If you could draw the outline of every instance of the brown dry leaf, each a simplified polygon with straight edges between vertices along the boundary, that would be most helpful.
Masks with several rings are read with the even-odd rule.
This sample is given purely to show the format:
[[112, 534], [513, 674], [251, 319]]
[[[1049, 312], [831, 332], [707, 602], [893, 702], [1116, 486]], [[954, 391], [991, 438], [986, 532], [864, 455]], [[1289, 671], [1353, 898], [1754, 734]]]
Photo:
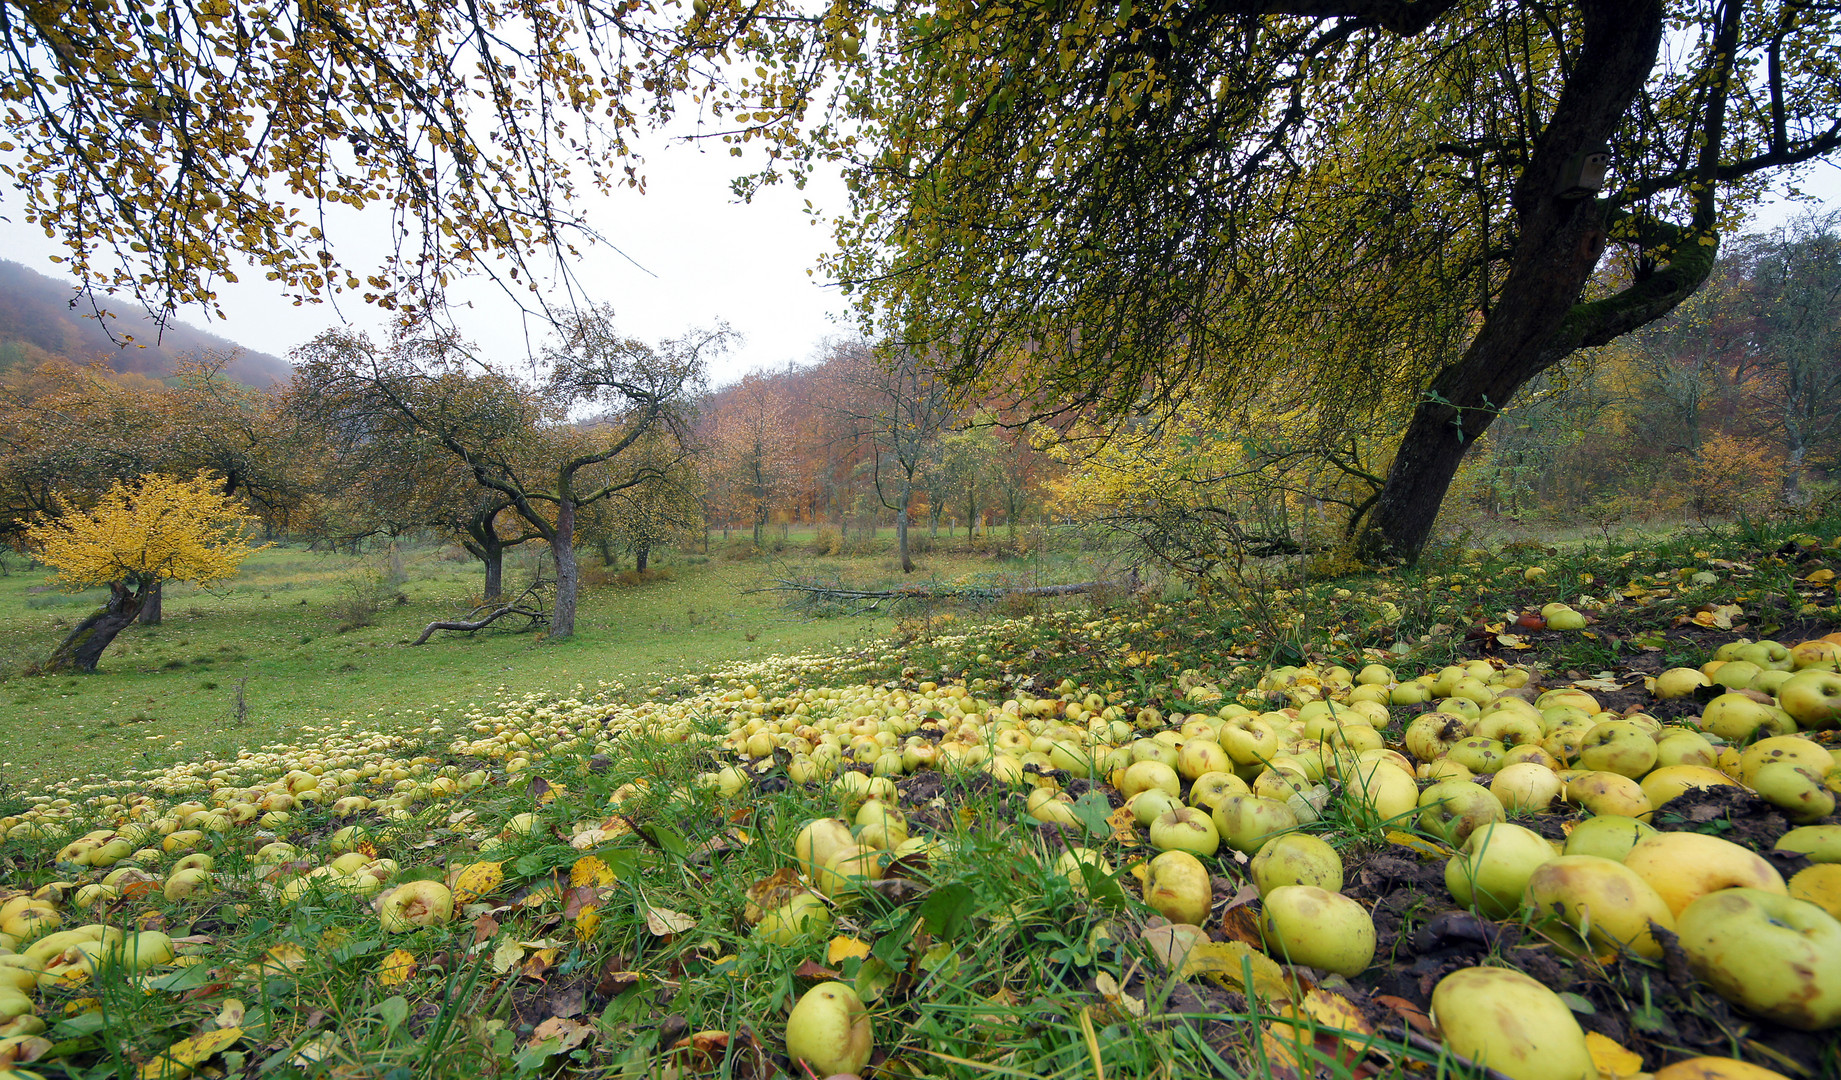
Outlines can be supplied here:
[[728, 851], [738, 850], [753, 843], [753, 838], [748, 832], [738, 827], [731, 827], [694, 847], [688, 855], [686, 860], [694, 862], [703, 860]]
[[1601, 1080], [1625, 1080], [1643, 1072], [1642, 1058], [1610, 1038], [1597, 1032], [1586, 1033], [1586, 1044]]
[[750, 924], [758, 923], [765, 913], [785, 905], [797, 894], [806, 890], [798, 871], [792, 868], [783, 868], [768, 877], [754, 882], [747, 890], [744, 917]]
[[207, 1032], [172, 1044], [164, 1053], [141, 1066], [139, 1073], [141, 1080], [171, 1080], [188, 1075], [201, 1063], [240, 1040], [242, 1036], [242, 1028], [230, 1027]]
[[413, 975], [417, 967], [415, 956], [407, 950], [399, 948], [386, 955], [379, 967], [378, 978], [379, 985], [387, 987], [401, 984]]
[[795, 970], [794, 974], [795, 978], [825, 981], [838, 980], [841, 976], [839, 972], [820, 965], [810, 959], [805, 959]]
[[687, 931], [696, 926], [698, 920], [693, 916], [663, 908], [658, 908], [647, 905], [645, 910], [647, 926], [650, 932], [657, 936], [663, 937]]
[[1261, 946], [1263, 941], [1259, 925], [1259, 917], [1250, 906], [1241, 905], [1228, 908], [1223, 914], [1220, 929], [1223, 936], [1230, 941], [1240, 942], [1255, 947]]
[[542, 948], [534, 951], [523, 962], [521, 973], [526, 978], [541, 981], [545, 973], [555, 966], [559, 950], [554, 948]]
[[1195, 926], [1187, 924], [1167, 924], [1146, 928], [1140, 936], [1164, 968], [1172, 970], [1180, 970], [1192, 949], [1198, 945], [1208, 941], [1206, 932]]
[[493, 918], [490, 913], [481, 913], [474, 924], [474, 943], [477, 944], [491, 939], [497, 934], [500, 928], [500, 923]]
[[1201, 942], [1190, 949], [1179, 971], [1179, 977], [1187, 979], [1200, 974], [1228, 988], [1241, 991], [1273, 1002], [1290, 1001], [1294, 987], [1282, 968], [1267, 956], [1243, 942], [1235, 941], [1225, 943]]
[[54, 1044], [49, 1040], [36, 1035], [10, 1038], [0, 1044], [0, 1072], [10, 1072], [15, 1064], [25, 1064], [35, 1061], [51, 1050]]
[[1432, 1036], [1436, 1035], [1436, 1027], [1428, 1015], [1410, 1000], [1391, 995], [1377, 995], [1372, 999], [1377, 1003], [1385, 1006], [1398, 1015], [1409, 1026], [1421, 1035]]
[[566, 1053], [578, 1047], [594, 1035], [595, 1029], [593, 1025], [562, 1016], [552, 1016], [537, 1025], [526, 1045], [529, 1049], [552, 1039], [559, 1039], [559, 1044], [553, 1053]]
[[827, 963], [833, 965], [841, 964], [845, 959], [853, 957], [860, 958], [870, 955], [870, 946], [859, 939], [847, 936], [839, 936], [830, 941], [827, 951]]

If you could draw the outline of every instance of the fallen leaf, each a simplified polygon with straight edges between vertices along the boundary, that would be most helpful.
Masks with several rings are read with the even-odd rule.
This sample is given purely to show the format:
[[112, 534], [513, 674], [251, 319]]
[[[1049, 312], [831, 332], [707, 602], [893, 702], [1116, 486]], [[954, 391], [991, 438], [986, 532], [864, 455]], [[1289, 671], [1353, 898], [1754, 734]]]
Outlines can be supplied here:
[[573, 1050], [594, 1035], [595, 1029], [593, 1025], [562, 1016], [552, 1016], [535, 1026], [526, 1048], [536, 1047], [552, 1039], [558, 1040], [558, 1045], [551, 1053], [565, 1053]]
[[743, 917], [751, 924], [758, 923], [767, 912], [783, 906], [799, 893], [807, 891], [796, 869], [783, 868], [766, 878], [758, 880], [748, 887], [746, 894], [747, 901]]
[[794, 971], [795, 978], [802, 979], [825, 981], [837, 980], [841, 977], [839, 972], [823, 966], [808, 958], [801, 963]]
[[1225, 943], [1201, 942], [1190, 949], [1179, 970], [1179, 977], [1187, 979], [1200, 974], [1221, 985], [1271, 1001], [1289, 1001], [1293, 992], [1292, 983], [1278, 964], [1243, 941]]
[[1250, 906], [1243, 905], [1228, 908], [1223, 914], [1221, 921], [1221, 932], [1226, 940], [1240, 942], [1256, 947], [1263, 943], [1259, 925], [1259, 918]]
[[380, 965], [378, 975], [378, 983], [386, 987], [398, 985], [410, 978], [415, 972], [417, 965], [414, 955], [407, 950], [399, 948], [386, 955]]
[[1399, 830], [1385, 830], [1384, 836], [1390, 843], [1410, 849], [1423, 860], [1446, 860], [1457, 854], [1452, 848], [1432, 840]]
[[661, 937], [683, 932], [696, 926], [698, 919], [689, 915], [663, 908], [657, 908], [647, 905], [645, 910], [647, 926], [651, 933]]
[[1586, 1043], [1601, 1080], [1624, 1080], [1644, 1071], [1641, 1057], [1608, 1037], [1596, 1032], [1586, 1034]]
[[1133, 1017], [1143, 1017], [1145, 1009], [1144, 1002], [1127, 994], [1110, 974], [1102, 972], [1095, 977], [1095, 987], [1108, 1002]]
[[532, 952], [522, 963], [521, 973], [524, 977], [540, 981], [545, 973], [555, 966], [558, 950], [554, 948], [541, 948]]
[[575, 861], [570, 870], [569, 880], [571, 887], [592, 886], [611, 886], [618, 880], [613, 872], [604, 861], [593, 855], [585, 855]]
[[601, 920], [598, 908], [593, 906], [589, 906], [582, 909], [576, 916], [574, 921], [575, 935], [578, 940], [587, 941], [592, 939], [599, 927]]
[[239, 1026], [219, 1029], [181, 1040], [169, 1046], [164, 1053], [141, 1066], [139, 1076], [144, 1080], [170, 1080], [188, 1075], [201, 1063], [240, 1040], [243, 1031]]
[[500, 974], [508, 973], [522, 961], [525, 955], [525, 947], [514, 941], [507, 941], [498, 945], [493, 951], [490, 962], [494, 971]]
[[246, 1007], [240, 1000], [233, 998], [224, 999], [223, 1005], [214, 1021], [219, 1028], [240, 1028], [246, 1012]]
[[845, 959], [853, 957], [861, 958], [870, 955], [870, 946], [859, 939], [847, 936], [839, 936], [830, 941], [827, 951], [827, 963], [833, 965], [841, 964]]
[[1436, 1027], [1428, 1015], [1410, 1000], [1391, 995], [1376, 995], [1373, 999], [1376, 1003], [1384, 1005], [1396, 1014], [1411, 1028], [1422, 1035], [1431, 1036], [1436, 1033]]
[[1195, 946], [1207, 942], [1207, 934], [1198, 927], [1187, 924], [1165, 924], [1147, 928], [1142, 932], [1141, 937], [1162, 966], [1169, 970], [1180, 970]]

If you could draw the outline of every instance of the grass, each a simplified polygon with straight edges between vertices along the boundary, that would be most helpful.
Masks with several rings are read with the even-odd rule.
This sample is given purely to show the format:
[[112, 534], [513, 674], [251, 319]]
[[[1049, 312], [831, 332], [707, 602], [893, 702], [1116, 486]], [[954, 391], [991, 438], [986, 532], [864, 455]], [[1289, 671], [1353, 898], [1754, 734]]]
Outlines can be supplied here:
[[[1394, 573], [1315, 581], [1292, 567], [1203, 590], [1089, 597], [1007, 613], [915, 606], [861, 620], [794, 618], [772, 594], [738, 592], [772, 575], [839, 574], [858, 582], [898, 579], [886, 551], [834, 560], [786, 551], [783, 564], [674, 558], [671, 580], [591, 592], [577, 640], [554, 647], [511, 633], [404, 647], [426, 620], [463, 602], [474, 571], [431, 550], [404, 555], [401, 605], [341, 635], [334, 614], [359, 580], [397, 577], [390, 565], [286, 549], [266, 553], [227, 591], [169, 597], [168, 624], [105, 653], [103, 674], [80, 679], [11, 678], [0, 688], [42, 711], [5, 720], [9, 748], [50, 723], [81, 729], [106, 701], [162, 711], [160, 751], [142, 733], [29, 744], [38, 759], [82, 761], [82, 782], [20, 784], [0, 794], [0, 888], [45, 895], [65, 921], [163, 929], [188, 961], [137, 977], [117, 969], [36, 995], [45, 1076], [157, 1076], [182, 1040], [216, 1039], [206, 1069], [262, 1077], [722, 1076], [759, 1080], [786, 1072], [782, 1031], [791, 1003], [821, 981], [847, 982], [866, 998], [875, 1026], [875, 1077], [1290, 1077], [1295, 1056], [1330, 1078], [1480, 1077], [1378, 1003], [1377, 981], [1450, 906], [1434, 889], [1381, 894], [1403, 919], [1387, 953], [1359, 979], [1295, 982], [1242, 936], [1249, 925], [1218, 911], [1208, 967], [1170, 963], [1130, 867], [1150, 854], [1139, 830], [1114, 827], [1115, 791], [1051, 770], [1014, 786], [973, 767], [906, 773], [892, 749], [929, 744], [970, 717], [1030, 740], [1094, 730], [1066, 708], [1106, 708], [1107, 739], [1120, 744], [1237, 700], [1275, 708], [1271, 664], [1388, 661], [1404, 676], [1491, 648], [1500, 663], [1531, 659], [1562, 685], [1568, 665], [1623, 667], [1643, 647], [1698, 663], [1716, 639], [1679, 623], [1709, 603], [1739, 605], [1753, 626], [1835, 624], [1834, 591], [1769, 561], [1788, 532], [1656, 541], [1624, 551], [1515, 549]], [[826, 926], [784, 944], [758, 932], [748, 910], [796, 880], [795, 839], [810, 818], [855, 812], [873, 773], [888, 773], [911, 834], [933, 845], [831, 899]], [[394, 865], [390, 885], [446, 879], [481, 861], [503, 876], [441, 924], [389, 933], [353, 878], [305, 877], [360, 840]], [[1400, 841], [1418, 814], [1375, 812], [1352, 787], [1325, 776], [1329, 799], [1306, 829], [1335, 845], [1352, 871], [1372, 856], [1419, 867], [1431, 844]], [[1657, 1001], [1631, 999], [1592, 965], [1546, 949], [1588, 1010], [1693, 1015], [1697, 1025], [1737, 1024], [1723, 1002], [1688, 996], [1651, 967]], [[1595, 637], [1530, 632], [1527, 652], [1471, 632], [1560, 596], [1603, 612]], [[97, 883], [106, 872], [75, 839], [91, 829], [141, 846], [127, 858], [155, 888], [139, 893], [132, 873], [88, 910], [68, 883]], [[56, 634], [18, 573], [0, 582], [12, 655], [39, 655]], [[944, 551], [928, 556], [922, 575], [946, 581], [1036, 573], [1034, 566]], [[166, 897], [174, 860], [194, 850], [213, 858], [211, 893]], [[1025, 811], [1028, 790], [1065, 785], [1074, 825], [1044, 826]], [[834, 734], [849, 781], [802, 773], [799, 738], [819, 761], [817, 724]], [[1206, 860], [1219, 910], [1247, 884], [1244, 863], [1225, 853]], [[1070, 877], [1057, 864], [1071, 845], [1099, 851], [1111, 872]], [[1048, 552], [1042, 573], [1060, 581], [1092, 575], [1087, 555]], [[1665, 1037], [1630, 1033], [1648, 1068], [1685, 1055]], [[1741, 1052], [1781, 1070], [1769, 1032], [1751, 1026]], [[229, 729], [225, 690], [247, 677], [247, 727]], [[762, 733], [780, 749], [743, 768], [735, 750]], [[278, 839], [298, 846], [298, 859], [257, 860]], [[1841, 1066], [1841, 1050], [1829, 1044], [1805, 1075]], [[1520, 952], [1492, 944], [1479, 960], [1513, 965]]]

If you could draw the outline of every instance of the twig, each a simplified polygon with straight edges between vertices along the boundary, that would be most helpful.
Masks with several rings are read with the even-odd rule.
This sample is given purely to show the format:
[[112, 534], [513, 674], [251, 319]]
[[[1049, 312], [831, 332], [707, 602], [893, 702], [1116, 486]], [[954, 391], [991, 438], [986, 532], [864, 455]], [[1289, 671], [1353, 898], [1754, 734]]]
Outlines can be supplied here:
[[[530, 627], [547, 623], [548, 616], [541, 606], [526, 606], [526, 601], [538, 595], [550, 583], [540, 579], [533, 583], [515, 599], [498, 605], [482, 618], [463, 620], [441, 620], [430, 623], [411, 646], [422, 646], [438, 631], [473, 632], [484, 628], [509, 615], [522, 615], [530, 620]], [[469, 614], [475, 614], [487, 608], [485, 604], [473, 609]]]

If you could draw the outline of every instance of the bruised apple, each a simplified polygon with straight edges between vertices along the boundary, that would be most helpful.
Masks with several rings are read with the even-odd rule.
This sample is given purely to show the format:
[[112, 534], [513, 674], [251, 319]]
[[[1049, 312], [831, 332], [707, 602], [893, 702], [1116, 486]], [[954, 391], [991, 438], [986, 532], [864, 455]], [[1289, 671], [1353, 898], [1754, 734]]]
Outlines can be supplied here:
[[406, 932], [425, 927], [446, 925], [453, 917], [453, 895], [446, 885], [433, 881], [413, 881], [397, 886], [381, 898], [380, 919], [383, 929], [390, 932]]
[[1262, 847], [1249, 864], [1248, 871], [1260, 893], [1264, 895], [1279, 887], [1298, 884], [1312, 885], [1333, 892], [1339, 892], [1343, 884], [1343, 863], [1341, 857], [1330, 844], [1317, 837], [1304, 833], [1288, 833], [1274, 839]]
[[1649, 884], [1677, 916], [1697, 898], [1711, 892], [1734, 887], [1757, 888], [1786, 896], [1786, 885], [1780, 874], [1760, 856], [1735, 843], [1710, 835], [1688, 832], [1659, 832], [1636, 843], [1621, 861]]
[[1699, 897], [1682, 912], [1678, 927], [1680, 945], [1696, 975], [1740, 1009], [1802, 1031], [1819, 1031], [1841, 1025], [1841, 923], [1813, 903], [1758, 889], [1732, 888]]
[[1193, 855], [1183, 850], [1166, 850], [1150, 861], [1145, 889], [1145, 901], [1172, 922], [1199, 926], [1205, 924], [1212, 905], [1212, 884], [1207, 868]]
[[1556, 993], [1526, 974], [1503, 967], [1472, 967], [1453, 972], [1438, 983], [1431, 996], [1431, 1017], [1451, 1051], [1514, 1080], [1592, 1080], [1597, 1074], [1585, 1036], [1569, 1007]]
[[1627, 948], [1641, 957], [1656, 959], [1662, 957], [1662, 947], [1650, 930], [1651, 922], [1671, 932], [1675, 927], [1674, 916], [1666, 903], [1644, 879], [1623, 864], [1595, 856], [1567, 855], [1552, 860], [1535, 869], [1528, 882], [1524, 897], [1539, 915], [1552, 915], [1599, 947]]
[[1315, 967], [1353, 978], [1372, 962], [1376, 946], [1375, 927], [1367, 910], [1360, 903], [1338, 893], [1307, 885], [1289, 885], [1276, 888], [1262, 898], [1261, 932], [1267, 952], [1292, 964]]

